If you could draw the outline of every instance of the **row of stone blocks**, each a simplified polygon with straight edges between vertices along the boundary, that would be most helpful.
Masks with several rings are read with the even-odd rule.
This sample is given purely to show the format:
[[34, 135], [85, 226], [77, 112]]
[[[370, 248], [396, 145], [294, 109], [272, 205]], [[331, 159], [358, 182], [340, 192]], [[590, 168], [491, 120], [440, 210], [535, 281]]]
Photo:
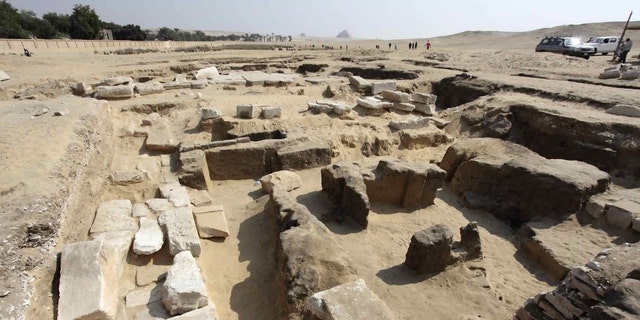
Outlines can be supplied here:
[[368, 216], [371, 202], [392, 203], [410, 209], [424, 208], [434, 203], [437, 189], [441, 187], [445, 176], [445, 171], [432, 164], [411, 163], [399, 160], [382, 160], [376, 165], [370, 165], [359, 163], [352, 163], [340, 162], [327, 166], [321, 170], [322, 180], [322, 189], [334, 203], [338, 212], [338, 220], [351, 219], [365, 229], [368, 224]]
[[[201, 253], [200, 238], [228, 237], [228, 229], [222, 206], [204, 206], [192, 208], [187, 189], [176, 182], [160, 186], [160, 192], [164, 199], [148, 199], [145, 205], [140, 203], [134, 205], [128, 200], [114, 200], [105, 202], [100, 205], [90, 231], [91, 241], [69, 244], [63, 248], [61, 255], [60, 297], [58, 311], [58, 319], [115, 319], [124, 316], [118, 313], [118, 281], [123, 271], [126, 257], [131, 246], [134, 253], [140, 255], [151, 255], [159, 251], [163, 246], [166, 238], [170, 254], [175, 257], [173, 263], [161, 288], [161, 294], [153, 294], [151, 287], [129, 292], [126, 301], [127, 307], [133, 307], [161, 300], [169, 315], [185, 314], [177, 319], [200, 319], [199, 316], [205, 316], [209, 319], [217, 319], [214, 305], [208, 299], [208, 294], [195, 259]], [[139, 218], [140, 227], [137, 231], [135, 218]], [[201, 200], [199, 204], [211, 204]]]
[[550, 319], [554, 320], [579, 319], [611, 320], [618, 319], [638, 319], [640, 312], [640, 245], [636, 243], [631, 245], [626, 244], [602, 251], [591, 261], [585, 265], [571, 269], [560, 285], [550, 292], [543, 292], [527, 300], [523, 307], [519, 308], [513, 317], [514, 320], [537, 320]]
[[380, 115], [387, 109], [394, 109], [407, 112], [411, 112], [415, 111], [430, 116], [436, 115], [436, 108], [435, 104], [438, 97], [432, 94], [420, 93], [416, 93], [410, 94], [398, 91], [386, 90], [381, 91], [381, 96], [374, 96], [361, 98], [357, 99], [357, 104], [369, 111], [369, 115]]
[[606, 193], [597, 195], [589, 199], [589, 201], [586, 205], [586, 211], [592, 216], [597, 219], [603, 218], [610, 225], [622, 229], [631, 229], [640, 233], [640, 188], [635, 189], [617, 190], [613, 190]]
[[289, 318], [322, 320], [339, 319], [393, 319], [391, 312], [384, 302], [368, 289], [364, 281], [358, 278], [356, 270], [352, 267], [353, 263], [345, 251], [337, 242], [332, 232], [309, 211], [307, 207], [297, 202], [289, 192], [301, 186], [301, 178], [292, 171], [279, 171], [261, 178], [262, 189], [271, 196], [267, 209], [274, 221], [279, 235], [278, 262], [281, 280], [286, 286], [281, 294], [286, 302]]

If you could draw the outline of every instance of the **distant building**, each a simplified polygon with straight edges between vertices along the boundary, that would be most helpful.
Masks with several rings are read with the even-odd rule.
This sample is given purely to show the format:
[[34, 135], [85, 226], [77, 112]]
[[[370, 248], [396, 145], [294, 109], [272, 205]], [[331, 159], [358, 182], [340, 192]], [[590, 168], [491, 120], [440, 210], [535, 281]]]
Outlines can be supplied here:
[[102, 29], [100, 32], [101, 39], [106, 40], [114, 40], [114, 38], [111, 30], [109, 29]]

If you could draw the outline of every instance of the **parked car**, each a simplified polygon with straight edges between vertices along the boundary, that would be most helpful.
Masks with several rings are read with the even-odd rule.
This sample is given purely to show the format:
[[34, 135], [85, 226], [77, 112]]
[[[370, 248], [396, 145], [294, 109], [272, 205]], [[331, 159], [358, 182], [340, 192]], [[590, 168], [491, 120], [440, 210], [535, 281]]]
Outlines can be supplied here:
[[619, 42], [619, 37], [615, 36], [607, 36], [605, 37], [593, 37], [588, 40], [584, 45], [592, 46], [596, 49], [595, 53], [600, 53], [603, 55], [607, 55], [608, 53], [615, 52]]
[[571, 37], [545, 37], [540, 42], [535, 49], [536, 52], [547, 52], [560, 53], [564, 55], [576, 56], [588, 59], [595, 54], [595, 49], [593, 46], [589, 46], [582, 43], [579, 38]]

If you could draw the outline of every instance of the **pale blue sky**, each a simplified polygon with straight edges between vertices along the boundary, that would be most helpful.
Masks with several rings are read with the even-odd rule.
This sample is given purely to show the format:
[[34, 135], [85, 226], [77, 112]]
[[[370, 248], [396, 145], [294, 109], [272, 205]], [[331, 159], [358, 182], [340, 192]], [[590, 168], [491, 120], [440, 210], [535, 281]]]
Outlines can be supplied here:
[[626, 20], [630, 11], [635, 10], [634, 22], [640, 20], [640, 0], [619, 0], [613, 1], [591, 0], [543, 0], [529, 1], [507, 0], [443, 0], [439, 1], [419, 0], [312, 0], [165, 0], [8, 0], [15, 8], [35, 11], [39, 16], [47, 12], [71, 13], [73, 5], [77, 3], [91, 5], [103, 21], [110, 21], [122, 24], [138, 24], [145, 29], [165, 26], [183, 29], [272, 33], [297, 36], [301, 33], [311, 36], [333, 37], [346, 28], [353, 37], [386, 39], [421, 38], [446, 35], [469, 30], [502, 31], [525, 31], [560, 25]]

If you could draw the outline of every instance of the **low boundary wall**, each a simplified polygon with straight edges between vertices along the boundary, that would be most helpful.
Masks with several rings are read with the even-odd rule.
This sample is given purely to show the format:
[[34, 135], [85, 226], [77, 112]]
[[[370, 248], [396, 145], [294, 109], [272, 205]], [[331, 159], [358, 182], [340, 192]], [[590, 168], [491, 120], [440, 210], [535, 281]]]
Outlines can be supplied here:
[[210, 46], [219, 46], [227, 42], [189, 41], [136, 41], [114, 40], [65, 40], [55, 39], [51, 40], [39, 39], [0, 39], [0, 53], [22, 53], [23, 47], [34, 52], [42, 52], [47, 51], [51, 52], [60, 51], [94, 50], [101, 51], [129, 48], [153, 49], [164, 50], [174, 48], [201, 46], [205, 45]]

